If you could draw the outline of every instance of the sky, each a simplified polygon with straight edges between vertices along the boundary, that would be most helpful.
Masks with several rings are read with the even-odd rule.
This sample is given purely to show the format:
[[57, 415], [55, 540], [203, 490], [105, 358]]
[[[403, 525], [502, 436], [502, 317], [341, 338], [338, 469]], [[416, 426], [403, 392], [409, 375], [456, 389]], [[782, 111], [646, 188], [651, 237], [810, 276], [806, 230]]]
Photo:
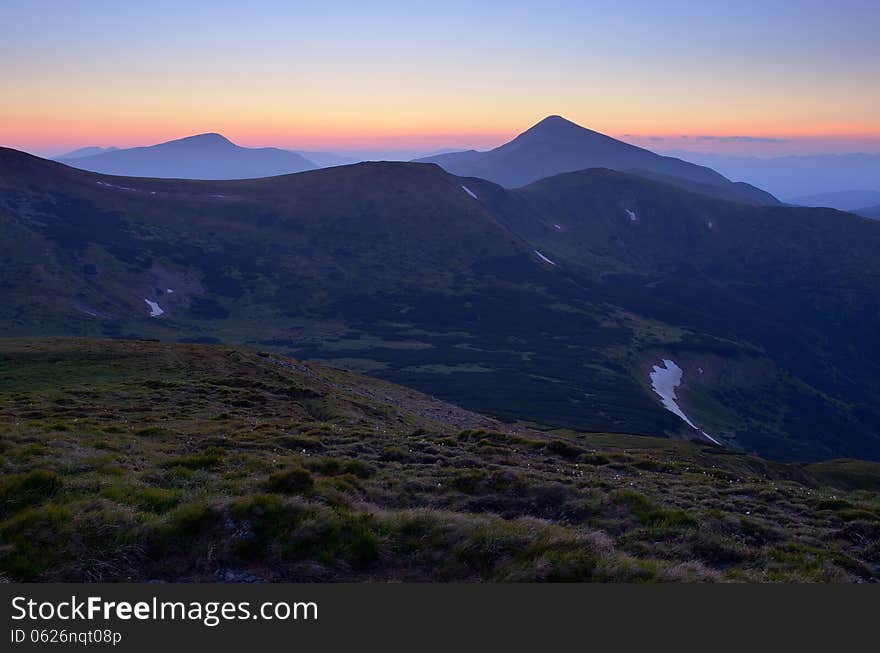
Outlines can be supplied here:
[[154, 143], [197, 133], [220, 132], [238, 144], [315, 150], [489, 148], [507, 140], [548, 114], [559, 114], [592, 129], [657, 150], [692, 149], [733, 153], [880, 152], [880, 0], [654, 1], [430, 1], [197, 1], [0, 0], [0, 145], [48, 155], [88, 145], [127, 147]]

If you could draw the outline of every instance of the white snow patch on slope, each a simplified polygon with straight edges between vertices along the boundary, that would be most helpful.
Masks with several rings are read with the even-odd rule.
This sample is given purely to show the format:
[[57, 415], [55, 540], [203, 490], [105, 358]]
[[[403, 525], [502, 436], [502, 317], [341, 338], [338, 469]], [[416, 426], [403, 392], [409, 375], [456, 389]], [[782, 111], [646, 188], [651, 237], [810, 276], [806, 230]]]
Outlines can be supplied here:
[[675, 389], [680, 385], [683, 373], [676, 363], [668, 359], [662, 361], [663, 366], [655, 365], [650, 375], [653, 390], [660, 397], [664, 407], [678, 416], [693, 428], [697, 428], [681, 409], [678, 405]]
[[96, 184], [102, 186], [109, 188], [134, 192], [138, 189], [133, 188], [115, 185], [105, 182], [101, 181], [97, 181]]
[[469, 195], [474, 199], [478, 199], [477, 195], [466, 186], [462, 184], [461, 188]]
[[145, 298], [144, 300], [148, 305], [150, 309], [150, 317], [158, 317], [162, 315], [165, 311], [160, 307], [158, 303]]
[[551, 265], [556, 266], [556, 263], [551, 260], [545, 256], [540, 252], [538, 250], [534, 250], [534, 253], [543, 261]]
[[683, 374], [682, 370], [673, 360], [663, 359], [662, 366], [656, 364], [649, 376], [652, 383], [652, 389], [661, 399], [663, 405], [666, 409], [680, 417], [686, 423], [715, 444], [722, 446], [718, 441], [694, 424], [677, 403], [676, 388], [680, 386]]
[[557, 224], [554, 223], [553, 226], [556, 230], [561, 231], [563, 229], [561, 225]]
[[638, 219], [636, 215], [632, 210], [626, 209], [625, 210], [630, 220], [634, 222]]
[[723, 446], [722, 444], [711, 436], [701, 429], [700, 428], [700, 433], [716, 445]]

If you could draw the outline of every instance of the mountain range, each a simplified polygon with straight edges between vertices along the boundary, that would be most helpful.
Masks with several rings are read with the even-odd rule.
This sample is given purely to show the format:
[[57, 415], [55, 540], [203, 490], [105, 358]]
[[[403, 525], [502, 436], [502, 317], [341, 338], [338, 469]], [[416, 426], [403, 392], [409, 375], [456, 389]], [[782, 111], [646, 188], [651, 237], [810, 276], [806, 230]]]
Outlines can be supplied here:
[[[558, 116], [549, 116], [509, 143], [489, 152], [443, 150], [415, 161], [437, 163], [453, 174], [479, 177], [510, 187], [520, 186], [559, 173], [598, 167], [627, 171], [694, 191], [733, 201], [761, 205], [779, 203], [773, 196], [747, 184], [731, 182], [713, 170], [678, 159], [662, 156], [579, 126]], [[407, 151], [365, 151], [341, 153], [310, 151], [290, 151], [273, 148], [241, 148], [219, 134], [202, 134], [152, 146], [125, 149], [86, 147], [54, 159], [82, 169], [114, 175], [165, 178], [215, 179], [257, 178], [373, 160], [406, 160]]]
[[759, 205], [777, 204], [778, 200], [768, 193], [747, 184], [733, 182], [711, 169], [671, 157], [666, 157], [582, 127], [559, 116], [549, 116], [507, 143], [485, 153], [472, 150], [421, 158], [419, 162], [436, 163], [452, 174], [483, 178], [509, 188], [520, 187], [541, 179], [562, 173], [591, 168], [605, 168], [637, 174], [724, 199]]
[[880, 224], [835, 210], [739, 204], [637, 175], [600, 168], [560, 174], [514, 190], [473, 177], [459, 177], [426, 163], [365, 163], [256, 180], [214, 181], [120, 178], [85, 171], [0, 148], [0, 259], [4, 272], [0, 294], [2, 336], [79, 336], [240, 343], [371, 373], [504, 420], [576, 429], [685, 437], [787, 461], [845, 456], [880, 459], [880, 298]]
[[151, 146], [120, 149], [111, 149], [96, 153], [86, 153], [93, 148], [73, 152], [56, 159], [61, 162], [86, 170], [122, 176], [199, 179], [237, 179], [267, 177], [309, 170], [319, 167], [300, 154], [276, 148], [247, 148], [236, 145], [221, 135], [214, 133], [205, 133]]

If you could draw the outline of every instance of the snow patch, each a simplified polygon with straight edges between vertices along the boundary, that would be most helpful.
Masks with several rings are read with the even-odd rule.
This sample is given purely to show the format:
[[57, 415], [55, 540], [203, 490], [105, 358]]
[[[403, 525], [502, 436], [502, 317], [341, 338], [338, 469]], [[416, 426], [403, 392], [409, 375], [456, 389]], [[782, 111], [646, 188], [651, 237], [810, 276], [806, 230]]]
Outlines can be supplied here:
[[711, 436], [704, 431], [700, 429], [700, 433], [709, 440], [713, 443], [719, 446], [723, 446], [721, 443]]
[[627, 209], [625, 209], [625, 211], [629, 217], [630, 221], [634, 222], [637, 221], [637, 217], [634, 211]]
[[466, 186], [462, 184], [461, 188], [469, 195], [474, 199], [478, 199], [477, 195]]
[[683, 373], [676, 363], [668, 359], [664, 359], [661, 366], [655, 365], [650, 375], [653, 390], [660, 397], [664, 407], [678, 416], [690, 426], [695, 429], [697, 428], [681, 409], [678, 405], [675, 389], [680, 385]]
[[557, 264], [545, 256], [540, 252], [538, 250], [534, 250], [534, 253], [543, 261], [551, 265], [556, 266]]
[[558, 224], [553, 224], [553, 226], [556, 230], [561, 231], [563, 230], [562, 226]]
[[165, 311], [155, 302], [148, 299], [144, 298], [145, 303], [149, 306], [150, 310], [150, 317], [158, 317], [162, 315]]
[[652, 383], [652, 389], [661, 399], [662, 404], [665, 408], [679, 417], [691, 427], [716, 445], [723, 446], [718, 441], [694, 424], [677, 403], [676, 389], [680, 386], [683, 375], [681, 368], [673, 361], [669, 359], [663, 359], [662, 366], [658, 365], [654, 366], [649, 376]]
[[174, 290], [170, 288], [167, 288], [165, 293], [172, 294], [174, 293]]
[[100, 181], [96, 181], [96, 184], [102, 186], [109, 188], [134, 192], [138, 189], [133, 188], [115, 185], [106, 182]]

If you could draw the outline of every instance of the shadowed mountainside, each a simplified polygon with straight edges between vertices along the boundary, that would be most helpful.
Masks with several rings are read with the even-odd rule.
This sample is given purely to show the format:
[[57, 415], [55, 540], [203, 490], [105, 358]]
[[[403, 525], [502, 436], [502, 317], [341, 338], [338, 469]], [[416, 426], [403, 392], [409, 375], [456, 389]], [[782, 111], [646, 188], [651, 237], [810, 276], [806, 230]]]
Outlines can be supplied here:
[[677, 399], [694, 423], [728, 447], [775, 458], [880, 457], [880, 351], [877, 339], [880, 230], [875, 222], [831, 210], [749, 206], [722, 201], [636, 176], [600, 169], [562, 175], [513, 191], [479, 179], [461, 179], [428, 164], [362, 164], [259, 180], [216, 182], [118, 178], [87, 173], [10, 150], [0, 150], [0, 212], [3, 276], [0, 317], [4, 335], [56, 335], [244, 343], [370, 373], [497, 417], [586, 430], [702, 438], [661, 405], [648, 377], [653, 366], [669, 358], [684, 371]]

